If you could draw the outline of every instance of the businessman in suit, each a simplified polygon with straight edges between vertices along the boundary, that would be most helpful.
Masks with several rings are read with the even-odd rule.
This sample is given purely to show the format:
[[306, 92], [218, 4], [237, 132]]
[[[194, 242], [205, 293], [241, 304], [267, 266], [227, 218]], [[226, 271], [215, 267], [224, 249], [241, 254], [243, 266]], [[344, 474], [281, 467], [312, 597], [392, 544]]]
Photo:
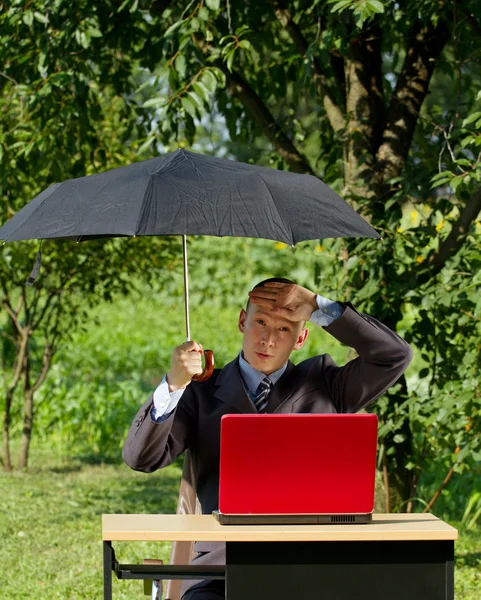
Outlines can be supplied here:
[[[240, 312], [238, 327], [243, 336], [242, 350], [237, 358], [204, 382], [191, 381], [193, 376], [202, 371], [201, 360], [202, 346], [195, 342], [187, 342], [174, 349], [169, 372], [151, 397], [138, 412], [129, 431], [123, 450], [124, 461], [133, 469], [145, 472], [151, 472], [169, 465], [188, 447], [192, 452], [196, 473], [196, 490], [204, 514], [209, 514], [218, 507], [220, 422], [222, 415], [232, 413], [354, 413], [373, 401], [397, 380], [411, 361], [412, 353], [410, 346], [392, 331], [371, 317], [359, 314], [351, 304], [333, 302], [286, 279], [272, 279], [261, 282], [250, 292], [247, 307]], [[307, 339], [306, 320], [319, 325], [341, 342], [355, 349], [359, 356], [342, 366], [337, 366], [328, 354], [315, 356], [295, 365], [289, 359], [292, 352], [301, 348]], [[183, 600], [219, 600], [224, 598], [223, 582], [185, 582]], [[222, 544], [197, 542], [194, 547], [198, 554], [193, 562], [200, 565], [224, 564], [226, 547]]]

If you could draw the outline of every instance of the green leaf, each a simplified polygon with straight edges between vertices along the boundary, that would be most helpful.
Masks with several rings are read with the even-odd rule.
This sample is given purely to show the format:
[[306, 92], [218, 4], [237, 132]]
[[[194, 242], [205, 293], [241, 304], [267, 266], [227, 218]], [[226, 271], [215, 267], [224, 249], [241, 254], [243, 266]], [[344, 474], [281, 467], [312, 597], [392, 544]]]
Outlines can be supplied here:
[[87, 32], [90, 37], [92, 37], [101, 38], [103, 35], [101, 31], [99, 29], [95, 28], [91, 28], [90, 30], [89, 28]]
[[210, 92], [214, 92], [217, 88], [218, 82], [217, 78], [212, 69], [204, 69], [201, 77], [201, 81]]
[[22, 18], [23, 22], [28, 26], [32, 26], [34, 18], [34, 15], [32, 11], [25, 11]]
[[209, 13], [206, 7], [202, 6], [197, 13], [200, 20], [201, 19], [203, 21], [208, 21], [209, 17]]
[[250, 41], [246, 40], [241, 40], [243, 41], [239, 42], [239, 47], [248, 50], [252, 49], [252, 45]]
[[457, 176], [451, 179], [450, 184], [450, 186], [456, 194], [456, 191], [460, 184], [464, 182], [463, 181], [465, 177], [465, 175], [459, 175], [461, 176]]
[[456, 164], [463, 166], [472, 167], [472, 164], [470, 160], [463, 158], [462, 158], [455, 160]]
[[467, 147], [469, 144], [473, 143], [474, 139], [474, 137], [473, 135], [469, 135], [467, 136], [461, 140], [460, 145], [463, 148]]
[[163, 97], [157, 97], [155, 98], [151, 98], [149, 99], [141, 105], [142, 108], [157, 107], [161, 107], [165, 105], [167, 100]]
[[186, 60], [184, 55], [183, 54], [179, 54], [176, 58], [174, 62], [174, 66], [181, 79], [185, 78], [186, 70]]
[[124, 1], [121, 5], [117, 10], [118, 13], [122, 11], [128, 5], [131, 0], [124, 0]]
[[371, 7], [374, 13], [384, 13], [384, 7], [383, 3], [378, 0], [367, 0], [366, 5], [367, 3], [367, 6]]
[[209, 103], [210, 99], [210, 93], [209, 91], [202, 81], [199, 80], [192, 86], [194, 90], [202, 99], [205, 103]]
[[147, 138], [140, 147], [139, 146], [138, 153], [139, 155], [144, 153], [151, 146], [155, 140], [155, 136], [153, 135]]
[[198, 18], [194, 17], [190, 20], [190, 26], [192, 31], [199, 31], [200, 29], [200, 22]]
[[229, 71], [231, 72], [232, 70], [232, 66], [235, 55], [235, 49], [232, 49], [226, 56], [226, 65]]
[[187, 19], [183, 19], [185, 20], [180, 20], [175, 23], [168, 28], [164, 33], [164, 37], [168, 37], [178, 29], [185, 23]]
[[475, 121], [481, 117], [481, 112], [475, 112], [473, 113], [463, 120], [462, 125], [463, 127]]
[[431, 189], [445, 185], [445, 184], [450, 182], [452, 175], [450, 174], [443, 173], [441, 178], [440, 176], [436, 181], [432, 181]]
[[34, 14], [35, 19], [40, 22], [46, 24], [48, 24], [49, 21], [48, 16], [44, 15], [41, 13], [37, 11], [35, 11]]
[[236, 36], [241, 36], [249, 31], [250, 31], [250, 29], [248, 25], [242, 25], [241, 27], [237, 28], [235, 32]]
[[191, 91], [189, 91], [188, 93], [187, 91], [188, 96], [193, 100], [199, 111], [200, 111], [204, 109], [204, 104], [202, 100], [195, 92]]
[[[353, 4], [353, 0], [340, 0], [331, 8], [331, 12], [342, 12], [344, 9]], [[331, 0], [334, 1], [336, 0]]]
[[185, 95], [183, 95], [180, 99], [183, 107], [187, 114], [188, 113], [194, 120], [197, 116], [197, 111], [196, 106], [194, 102], [189, 96]]
[[207, 7], [211, 10], [215, 11], [219, 9], [220, 5], [220, 0], [205, 0], [205, 3]]

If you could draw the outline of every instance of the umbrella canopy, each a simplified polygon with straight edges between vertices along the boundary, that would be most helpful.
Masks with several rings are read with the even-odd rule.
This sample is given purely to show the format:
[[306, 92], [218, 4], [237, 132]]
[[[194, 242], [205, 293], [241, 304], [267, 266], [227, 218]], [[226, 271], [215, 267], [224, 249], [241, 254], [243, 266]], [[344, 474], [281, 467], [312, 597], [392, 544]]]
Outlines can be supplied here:
[[[367, 237], [380, 238], [379, 234], [327, 185], [315, 177], [276, 170], [195, 153], [180, 149], [162, 156], [98, 174], [54, 184], [43, 191], [0, 228], [0, 239], [7, 241], [56, 238], [83, 240], [106, 237], [169, 235], [183, 234], [186, 332], [186, 339], [190, 340], [186, 235], [202, 235], [248, 237], [271, 239], [293, 245], [301, 241], [329, 237]], [[207, 379], [214, 369], [213, 352], [205, 350], [206, 367], [201, 375], [193, 378], [199, 381]], [[28, 283], [33, 283], [40, 267], [40, 253]]]
[[199, 154], [181, 149], [163, 156], [105, 172], [52, 185], [37, 196], [0, 229], [0, 238], [6, 241], [55, 238], [86, 239], [100, 237], [165, 235], [179, 234], [248, 237], [271, 239], [293, 245], [301, 241], [329, 237], [381, 237], [352, 208], [324, 183], [313, 176], [291, 173]]

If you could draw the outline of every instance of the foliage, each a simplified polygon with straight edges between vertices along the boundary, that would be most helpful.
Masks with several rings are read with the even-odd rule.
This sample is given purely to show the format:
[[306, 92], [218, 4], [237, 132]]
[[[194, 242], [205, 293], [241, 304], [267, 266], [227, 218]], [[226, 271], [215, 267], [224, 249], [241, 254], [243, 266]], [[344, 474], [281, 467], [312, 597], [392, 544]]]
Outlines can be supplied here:
[[[24, 67], [34, 108], [42, 106], [38, 94], [48, 84], [65, 99], [59, 105], [66, 111], [65, 130], [47, 139], [78, 142], [94, 121], [84, 107], [102, 105], [99, 98], [120, 98], [126, 128], [123, 137], [146, 153], [207, 141], [198, 136], [209, 135], [213, 152], [321, 177], [355, 206], [382, 234], [385, 241], [320, 240], [310, 263], [286, 252], [279, 264], [285, 272], [305, 269], [300, 278], [334, 297], [351, 300], [405, 335], [420, 351], [418, 372], [392, 389], [381, 407], [384, 470], [397, 494], [393, 507], [403, 507], [415, 494], [423, 473], [438, 472], [432, 465], [439, 460], [451, 478], [477, 461], [479, 449], [479, 285], [481, 188], [480, 184], [480, 15], [478, 3], [440, 2], [319, 2], [268, 0], [245, 2], [142, 0], [99, 3], [36, 0], [27, 7], [15, 1], [6, 13], [7, 32], [1, 52], [9, 53], [3, 76], [11, 85], [23, 85], [16, 72]], [[207, 261], [211, 278], [200, 279], [204, 299], [232, 297], [233, 280], [218, 278], [212, 292], [213, 265]], [[17, 99], [1, 96], [16, 107], [8, 131], [16, 132], [18, 116], [27, 108], [20, 88]], [[73, 85], [54, 87], [56, 71], [73, 76]], [[235, 258], [221, 257], [220, 245], [214, 256], [224, 266]], [[91, 137], [83, 148], [96, 148], [96, 140]], [[252, 251], [256, 259], [265, 264], [262, 254]], [[40, 153], [32, 164], [39, 165], [43, 159]], [[442, 480], [433, 491], [443, 492]], [[66, 154], [82, 158], [82, 151]], [[246, 242], [243, 257], [252, 249]], [[11, 56], [27, 57], [22, 63]]]
[[[110, 18], [106, 5], [94, 10], [88, 2], [72, 4], [59, 0], [55, 2], [34, 2], [27, 7], [17, 1], [9, 3], [0, 13], [1, 44], [0, 49], [0, 159], [2, 163], [0, 182], [0, 214], [2, 223], [49, 184], [72, 177], [91, 174], [139, 159], [128, 142], [142, 134], [141, 120], [120, 95], [130, 75], [131, 57], [126, 62], [118, 52], [119, 39], [114, 19]], [[11, 412], [19, 401], [24, 403], [23, 443], [20, 451], [19, 466], [26, 467], [34, 416], [34, 396], [46, 376], [60, 339], [66, 336], [85, 319], [86, 309], [100, 299], [109, 300], [114, 293], [126, 293], [132, 286], [131, 273], [142, 273], [147, 281], [153, 265], [166, 263], [170, 257], [169, 240], [141, 241], [129, 246], [119, 241], [110, 240], [77, 247], [70, 243], [44, 244], [42, 275], [31, 290], [25, 284], [39, 246], [36, 242], [3, 246], [0, 267], [1, 303], [4, 311], [0, 318], [3, 382], [6, 396], [1, 403], [4, 416], [3, 463], [7, 471], [13, 467], [9, 448]]]

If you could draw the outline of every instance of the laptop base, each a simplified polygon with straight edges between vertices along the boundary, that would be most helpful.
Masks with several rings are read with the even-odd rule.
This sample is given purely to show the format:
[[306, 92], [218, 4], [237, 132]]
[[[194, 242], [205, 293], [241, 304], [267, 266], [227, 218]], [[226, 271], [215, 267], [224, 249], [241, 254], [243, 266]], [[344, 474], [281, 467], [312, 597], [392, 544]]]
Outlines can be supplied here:
[[337, 524], [341, 525], [346, 524], [367, 524], [372, 522], [372, 513], [349, 515], [327, 515], [305, 514], [225, 514], [216, 510], [212, 512], [213, 516], [223, 525], [289, 525], [312, 524]]

